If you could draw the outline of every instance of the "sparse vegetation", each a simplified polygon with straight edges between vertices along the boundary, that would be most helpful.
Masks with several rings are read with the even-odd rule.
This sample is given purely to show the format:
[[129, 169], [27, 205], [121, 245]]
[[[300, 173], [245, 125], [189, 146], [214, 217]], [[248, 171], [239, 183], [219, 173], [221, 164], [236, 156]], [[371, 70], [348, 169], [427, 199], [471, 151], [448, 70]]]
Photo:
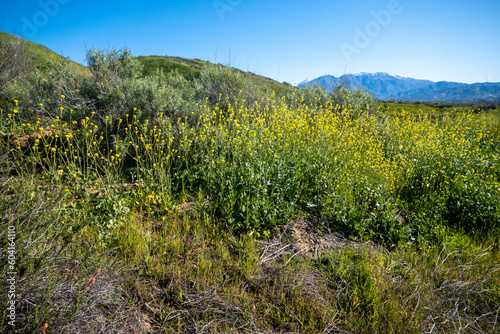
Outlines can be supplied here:
[[[221, 65], [205, 64], [195, 70], [145, 70], [147, 63], [126, 51], [88, 50], [88, 70], [76, 71], [66, 62], [52, 62], [6, 81], [0, 90], [4, 103], [0, 109], [0, 251], [6, 255], [9, 244], [8, 227], [15, 228], [16, 328], [9, 325], [6, 293], [0, 296], [3, 311], [0, 322], [1, 332], [212, 333], [491, 333], [499, 331], [500, 299], [499, 261], [500, 223], [500, 116], [499, 110], [418, 109], [394, 104], [380, 105], [364, 92], [340, 87], [329, 95], [317, 88], [301, 89], [252, 76]], [[0, 257], [0, 280], [6, 282], [9, 264], [6, 256]]]
[[21, 75], [30, 71], [32, 65], [32, 61], [28, 51], [27, 42], [21, 39], [11, 38], [7, 35], [2, 34], [0, 37], [0, 84], [4, 84], [12, 80]]

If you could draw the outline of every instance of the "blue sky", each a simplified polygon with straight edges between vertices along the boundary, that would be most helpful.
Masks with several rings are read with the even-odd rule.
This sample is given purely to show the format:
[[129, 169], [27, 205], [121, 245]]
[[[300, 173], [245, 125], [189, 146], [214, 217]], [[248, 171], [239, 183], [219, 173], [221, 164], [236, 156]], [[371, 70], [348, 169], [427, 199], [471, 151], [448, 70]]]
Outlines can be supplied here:
[[281, 81], [296, 83], [327, 74], [338, 76], [346, 73], [381, 72], [437, 81], [480, 82], [500, 82], [500, 0], [368, 0], [364, 1], [306, 0], [165, 0], [161, 1], [67, 0], [14, 1], [4, 0], [0, 2], [0, 30], [26, 37], [80, 63], [84, 63], [86, 47], [117, 48], [128, 47], [134, 55], [167, 55], [201, 59], [230, 65]]

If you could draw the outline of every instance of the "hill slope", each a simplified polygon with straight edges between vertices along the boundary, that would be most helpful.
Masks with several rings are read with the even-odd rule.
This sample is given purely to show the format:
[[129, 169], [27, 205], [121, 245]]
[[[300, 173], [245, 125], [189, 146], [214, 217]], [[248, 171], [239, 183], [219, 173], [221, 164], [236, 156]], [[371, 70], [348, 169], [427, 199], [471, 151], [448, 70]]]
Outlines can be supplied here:
[[[159, 70], [167, 72], [176, 70], [189, 81], [200, 77], [201, 72], [208, 66], [214, 66], [215, 64], [204, 60], [170, 56], [161, 56], [153, 55], [151, 56], [137, 56], [136, 58], [139, 60], [143, 67], [143, 75], [150, 75]], [[281, 83], [272, 79], [250, 72], [243, 71], [232, 67], [232, 70], [241, 74], [252, 81], [256, 85], [262, 85], [270, 88], [278, 93], [291, 85], [285, 83]], [[216, 64], [227, 68], [228, 66], [220, 64]]]
[[[27, 60], [32, 67], [44, 67], [48, 62], [53, 61], [59, 63], [67, 59], [57, 53], [42, 45], [26, 40], [14, 35], [0, 31], [0, 55], [1, 51], [6, 49], [8, 44], [16, 44], [20, 46], [20, 50], [26, 51]], [[70, 69], [77, 71], [87, 71], [84, 66], [73, 61], [70, 61]]]

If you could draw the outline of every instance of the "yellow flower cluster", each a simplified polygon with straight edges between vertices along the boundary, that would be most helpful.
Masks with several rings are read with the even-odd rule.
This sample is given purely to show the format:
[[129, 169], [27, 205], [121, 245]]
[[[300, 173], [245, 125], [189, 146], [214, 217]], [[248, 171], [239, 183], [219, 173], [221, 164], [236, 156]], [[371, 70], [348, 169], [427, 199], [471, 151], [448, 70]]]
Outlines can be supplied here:
[[[261, 206], [252, 214], [257, 221], [255, 213], [284, 210], [285, 202], [298, 203], [315, 207], [335, 202], [337, 206], [351, 207], [381, 194], [387, 197], [396, 197], [406, 185], [430, 191], [452, 185], [460, 185], [471, 178], [480, 179], [480, 186], [495, 194], [500, 193], [498, 178], [500, 155], [498, 149], [498, 130], [490, 115], [459, 112], [444, 115], [401, 112], [369, 114], [350, 108], [345, 109], [331, 101], [323, 105], [307, 105], [297, 99], [297, 107], [291, 108], [286, 99], [261, 99], [250, 105], [244, 101], [237, 101], [225, 108], [202, 105], [192, 119], [186, 117], [173, 120], [161, 113], [156, 119], [139, 120], [137, 111], [120, 119], [104, 116], [100, 120], [95, 112], [82, 119], [65, 122], [58, 116], [50, 124], [39, 119], [34, 123], [22, 123], [22, 129], [32, 140], [30, 161], [59, 177], [81, 178], [93, 171], [108, 175], [120, 175], [126, 157], [135, 161], [137, 176], [148, 182], [170, 186], [172, 168], [183, 178], [194, 173], [227, 204], [228, 210], [241, 210], [247, 213], [249, 205]], [[22, 151], [19, 146], [19, 158], [26, 157]]]

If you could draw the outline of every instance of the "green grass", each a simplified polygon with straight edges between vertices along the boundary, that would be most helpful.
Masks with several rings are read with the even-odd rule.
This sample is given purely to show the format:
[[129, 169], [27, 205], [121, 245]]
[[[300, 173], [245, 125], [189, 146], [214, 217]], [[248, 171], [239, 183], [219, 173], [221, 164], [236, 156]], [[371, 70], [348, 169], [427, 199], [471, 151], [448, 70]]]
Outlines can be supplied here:
[[205, 63], [201, 61], [198, 62], [190, 60], [184, 59], [175, 58], [171, 59], [167, 57], [155, 56], [139, 56], [138, 59], [143, 66], [143, 75], [147, 76], [155, 73], [159, 70], [167, 71], [168, 72], [173, 71], [177, 71], [185, 78], [189, 80], [193, 80], [199, 77], [202, 69]]

